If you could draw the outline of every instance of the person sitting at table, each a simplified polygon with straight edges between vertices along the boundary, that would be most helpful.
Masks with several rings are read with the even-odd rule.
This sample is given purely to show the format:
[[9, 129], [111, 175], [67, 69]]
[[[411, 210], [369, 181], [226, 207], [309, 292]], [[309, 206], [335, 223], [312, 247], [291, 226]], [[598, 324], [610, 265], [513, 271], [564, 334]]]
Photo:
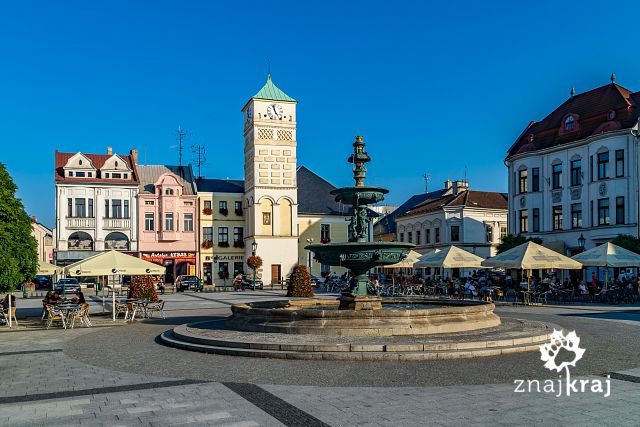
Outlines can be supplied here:
[[55, 304], [54, 305], [59, 303], [64, 302], [64, 298], [61, 297], [57, 291], [54, 291], [51, 298], [51, 304]]
[[579, 283], [578, 289], [581, 295], [588, 295], [588, 290], [586, 286], [586, 282], [583, 280]]
[[73, 298], [72, 299], [71, 301], [75, 304], [82, 304], [86, 303], [86, 301], [83, 292], [80, 290], [79, 289], [77, 296]]
[[15, 303], [16, 299], [17, 298], [13, 295], [7, 294], [3, 300], [2, 301], [2, 307], [4, 312], [8, 312], [9, 306], [9, 296], [11, 299], [11, 307], [16, 307]]
[[473, 295], [473, 296], [477, 296], [478, 294], [474, 285], [473, 282], [469, 281], [468, 280], [464, 286], [465, 292], [465, 293], [469, 293]]

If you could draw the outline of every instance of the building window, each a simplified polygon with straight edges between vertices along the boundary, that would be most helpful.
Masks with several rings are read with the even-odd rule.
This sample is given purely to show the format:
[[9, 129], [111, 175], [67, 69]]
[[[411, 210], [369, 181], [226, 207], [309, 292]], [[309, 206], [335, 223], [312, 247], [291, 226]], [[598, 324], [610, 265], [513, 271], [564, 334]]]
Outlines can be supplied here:
[[575, 161], [571, 161], [570, 165], [571, 175], [571, 186], [576, 186], [581, 185], [582, 181], [581, 160], [573, 160]]
[[616, 177], [623, 177], [624, 175], [624, 150], [616, 150], [615, 152], [616, 168]]
[[573, 131], [575, 128], [575, 120], [574, 116], [570, 115], [566, 117], [564, 121], [564, 129], [566, 132]]
[[154, 213], [145, 213], [145, 231], [154, 231], [155, 226], [154, 221]]
[[527, 170], [520, 170], [519, 173], [519, 193], [527, 193]]
[[205, 200], [204, 203], [204, 209], [211, 209], [212, 207], [212, 202], [209, 200]]
[[86, 212], [85, 199], [83, 198], [76, 198], [75, 201], [75, 216], [79, 218], [83, 218], [86, 217]]
[[560, 205], [556, 206], [552, 206], [552, 214], [553, 230], [562, 230], [563, 226], [563, 223], [562, 206]]
[[491, 243], [493, 240], [493, 228], [491, 225], [487, 225], [486, 228], [486, 242]]
[[145, 200], [145, 205], [149, 205], [152, 206], [154, 205], [154, 201], [151, 201], [147, 200], [146, 202]]
[[109, 218], [110, 211], [109, 210], [109, 199], [105, 199], [105, 212], [104, 216], [105, 218]]
[[68, 174], [69, 177], [73, 177], [74, 175], [73, 171], [69, 171]]
[[430, 242], [431, 244], [431, 231], [430, 229], [426, 229], [425, 232], [425, 243], [429, 244]]
[[228, 277], [228, 262], [219, 262], [218, 265], [218, 269], [219, 277]]
[[532, 231], [535, 232], [539, 232], [540, 230], [540, 209], [538, 208], [533, 208], [532, 211]]
[[123, 208], [123, 212], [124, 216], [122, 217], [126, 218], [130, 218], [129, 213], [129, 200], [124, 200], [123, 203], [124, 203]]
[[616, 198], [616, 224], [624, 224], [625, 222], [625, 207], [624, 198], [625, 197], [621, 196]]
[[112, 218], [122, 218], [122, 201], [120, 200], [112, 200]]
[[451, 226], [450, 231], [451, 229], [451, 241], [454, 242], [458, 242], [460, 239], [460, 230], [459, 226], [455, 225], [457, 226]]
[[502, 241], [507, 235], [507, 227], [500, 227], [500, 240]]
[[590, 181], [593, 182], [595, 181], [593, 166], [593, 156], [590, 156], [589, 165]]
[[174, 190], [170, 188], [167, 188], [165, 191], [165, 195], [174, 195]]
[[552, 189], [557, 189], [561, 188], [561, 184], [562, 166], [561, 164], [555, 164], [557, 165], [552, 165]]
[[243, 227], [234, 227], [234, 243], [244, 242], [243, 241], [244, 237], [243, 232]]
[[571, 228], [575, 229], [576, 228], [581, 228], [582, 226], [582, 205], [581, 203], [571, 204]]
[[420, 230], [416, 230], [416, 243], [418, 246], [421, 242], [421, 232]]
[[105, 178], [109, 178], [109, 173], [105, 173]]
[[203, 242], [213, 242], [213, 228], [211, 227], [203, 227]]
[[434, 230], [434, 242], [436, 243], [440, 243], [440, 229], [439, 227], [435, 227]]
[[88, 217], [90, 218], [94, 218], [94, 199], [90, 198], [89, 200], [88, 198]]
[[220, 201], [219, 204], [219, 209], [222, 210], [226, 210], [227, 208], [227, 201]]
[[404, 242], [404, 233], [400, 233], [399, 236], [399, 240], [400, 242]]
[[111, 176], [112, 179], [121, 179], [121, 177], [122, 177], [120, 173], [112, 173]]
[[192, 232], [193, 230], [193, 214], [191, 213], [185, 213], [184, 216], [184, 230], [182, 231]]
[[88, 177], [92, 177], [93, 176], [92, 172], [89, 172], [87, 173]]
[[218, 227], [218, 243], [228, 243], [228, 227]]
[[532, 173], [532, 181], [531, 179], [532, 185], [532, 192], [536, 192], [540, 191], [539, 186], [540, 175], [539, 174], [539, 168], [533, 168], [531, 169]]
[[174, 214], [172, 213], [165, 213], [165, 231], [173, 231], [174, 229]]
[[264, 212], [262, 213], [263, 221], [263, 225], [271, 225], [271, 213], [269, 212]]
[[85, 177], [85, 172], [81, 171], [77, 171], [79, 172], [76, 172], [76, 177]]
[[608, 173], [609, 153], [607, 152], [602, 152], [604, 153], [599, 153], [597, 157], [598, 165], [598, 180], [604, 179], [608, 178]]
[[242, 202], [240, 201], [235, 201], [234, 204], [234, 210], [237, 215], [241, 215], [243, 211], [242, 204]]
[[520, 210], [519, 213], [519, 217], [520, 233], [527, 233], [528, 231], [528, 212], [525, 208], [525, 210]]
[[609, 202], [609, 198], [603, 199], [598, 199], [598, 225], [609, 225], [610, 223]]
[[320, 237], [321, 243], [328, 243], [331, 241], [330, 228], [330, 224], [321, 224], [320, 227]]
[[72, 198], [68, 198], [67, 201], [67, 217], [73, 217], [73, 200]]

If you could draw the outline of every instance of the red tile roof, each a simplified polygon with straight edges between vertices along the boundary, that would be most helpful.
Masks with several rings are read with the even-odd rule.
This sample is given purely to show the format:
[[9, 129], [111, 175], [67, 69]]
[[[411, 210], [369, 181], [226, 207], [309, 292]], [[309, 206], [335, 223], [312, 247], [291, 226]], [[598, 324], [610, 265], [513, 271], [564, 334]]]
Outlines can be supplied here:
[[128, 167], [133, 171], [131, 179], [110, 179], [102, 178], [100, 170], [108, 159], [114, 155], [100, 154], [95, 154], [81, 153], [89, 159], [90, 159], [97, 171], [95, 177], [80, 178], [72, 177], [65, 177], [63, 169], [69, 159], [79, 153], [68, 153], [60, 152], [56, 150], [55, 155], [55, 181], [62, 183], [94, 183], [98, 182], [103, 183], [138, 185], [138, 173], [136, 165], [131, 155], [117, 155], [126, 162]]
[[[519, 154], [543, 149], [583, 139], [595, 134], [621, 129], [627, 129], [633, 127], [637, 121], [640, 111], [640, 92], [632, 92], [616, 83], [612, 83], [571, 97], [540, 122], [531, 122], [508, 151], [507, 158]], [[569, 114], [577, 115], [577, 127], [575, 131], [561, 133], [562, 120]], [[616, 113], [612, 121], [608, 119], [609, 110]]]
[[455, 195], [447, 195], [434, 199], [430, 199], [399, 216], [402, 217], [438, 211], [445, 207], [462, 206], [472, 208], [497, 209], [502, 209], [507, 210], [508, 206], [507, 197], [504, 193], [469, 190], [465, 190]]

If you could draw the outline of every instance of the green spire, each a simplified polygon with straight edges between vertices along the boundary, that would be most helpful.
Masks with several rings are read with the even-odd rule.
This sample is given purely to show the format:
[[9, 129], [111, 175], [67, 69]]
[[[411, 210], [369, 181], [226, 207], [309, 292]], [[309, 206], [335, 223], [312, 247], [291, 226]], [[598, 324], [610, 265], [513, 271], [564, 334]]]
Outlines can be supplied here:
[[265, 84], [256, 95], [253, 96], [252, 99], [258, 99], [280, 101], [285, 101], [298, 102], [286, 94], [273, 83], [271, 79], [270, 74], [268, 74], [267, 82]]

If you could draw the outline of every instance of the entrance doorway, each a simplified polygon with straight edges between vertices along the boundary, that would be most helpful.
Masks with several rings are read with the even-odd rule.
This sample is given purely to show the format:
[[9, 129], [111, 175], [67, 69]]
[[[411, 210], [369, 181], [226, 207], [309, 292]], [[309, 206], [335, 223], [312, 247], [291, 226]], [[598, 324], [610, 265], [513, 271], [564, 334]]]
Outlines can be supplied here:
[[271, 283], [274, 284], [279, 284], [281, 279], [281, 265], [277, 264], [272, 264], [271, 267]]
[[203, 280], [205, 284], [209, 286], [213, 284], [212, 277], [212, 263], [208, 262], [209, 263], [205, 262], [204, 264], [203, 262]]
[[164, 264], [166, 268], [165, 279], [165, 284], [173, 284], [175, 279], [174, 272], [174, 260], [172, 259], [165, 259]]

